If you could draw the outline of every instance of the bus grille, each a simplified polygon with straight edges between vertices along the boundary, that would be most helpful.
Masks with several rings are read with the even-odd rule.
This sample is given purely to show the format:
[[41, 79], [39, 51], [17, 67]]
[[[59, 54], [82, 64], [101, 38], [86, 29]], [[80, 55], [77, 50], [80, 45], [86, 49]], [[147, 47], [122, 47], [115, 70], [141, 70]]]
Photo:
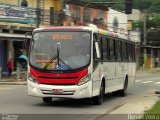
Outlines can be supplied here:
[[55, 93], [51, 90], [41, 90], [43, 94], [48, 95], [72, 95], [76, 92], [74, 91], [64, 91], [61, 93]]
[[62, 83], [64, 84], [52, 83], [42, 83], [40, 84], [49, 85], [55, 85], [60, 86], [64, 86], [77, 85], [74, 83], [64, 83], [66, 84]]
[[79, 77], [51, 77], [39, 76], [38, 78], [53, 79], [77, 79]]

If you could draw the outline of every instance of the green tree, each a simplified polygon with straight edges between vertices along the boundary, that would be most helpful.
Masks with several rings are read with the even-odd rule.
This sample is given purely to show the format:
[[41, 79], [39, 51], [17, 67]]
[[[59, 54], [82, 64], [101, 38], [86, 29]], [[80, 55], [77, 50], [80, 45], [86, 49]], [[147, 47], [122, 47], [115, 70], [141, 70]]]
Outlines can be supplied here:
[[[147, 30], [151, 28], [160, 28], [160, 15], [158, 14], [147, 14], [146, 17], [146, 24]], [[133, 24], [133, 28], [143, 28], [144, 22], [144, 20], [139, 20], [141, 21], [134, 21]]]
[[[160, 6], [159, 8], [160, 4], [160, 0], [133, 0], [133, 7], [134, 9], [138, 9], [142, 11], [146, 11], [154, 13], [160, 13]], [[124, 11], [125, 5], [125, 1], [126, 0], [84, 0], [82, 1], [89, 2], [102, 2], [100, 1], [104, 2], [102, 1], [109, 2], [115, 2], [124, 3], [124, 4], [108, 4], [108, 5], [117, 10], [117, 9], [123, 11]]]
[[[147, 43], [154, 45], [160, 45], [160, 41], [159, 43], [160, 39], [159, 37], [160, 27], [160, 15], [158, 14], [150, 14], [146, 15], [146, 29], [147, 35], [146, 33]], [[139, 29], [142, 33], [142, 38], [143, 36], [144, 20], [139, 20], [141, 21], [134, 21], [133, 25], [133, 29], [135, 29], [139, 28]]]

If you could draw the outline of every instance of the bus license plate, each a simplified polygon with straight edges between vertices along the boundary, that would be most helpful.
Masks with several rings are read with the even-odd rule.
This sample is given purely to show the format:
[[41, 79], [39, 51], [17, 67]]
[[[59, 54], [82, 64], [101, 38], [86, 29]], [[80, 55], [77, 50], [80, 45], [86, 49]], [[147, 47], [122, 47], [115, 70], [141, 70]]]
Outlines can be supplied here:
[[52, 89], [52, 92], [56, 94], [64, 93], [63, 92], [63, 90], [61, 89]]

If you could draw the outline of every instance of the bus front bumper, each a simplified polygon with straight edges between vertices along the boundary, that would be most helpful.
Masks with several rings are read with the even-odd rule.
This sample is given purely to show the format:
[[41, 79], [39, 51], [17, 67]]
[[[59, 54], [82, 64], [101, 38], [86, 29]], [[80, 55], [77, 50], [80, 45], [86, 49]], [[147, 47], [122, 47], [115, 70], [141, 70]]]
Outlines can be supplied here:
[[67, 86], [55, 85], [48, 85], [40, 84], [36, 84], [28, 80], [27, 83], [28, 81], [28, 95], [32, 96], [41, 97], [45, 97], [66, 98], [80, 99], [81, 98], [88, 98], [92, 97], [92, 82], [90, 81], [80, 86], [76, 85]]

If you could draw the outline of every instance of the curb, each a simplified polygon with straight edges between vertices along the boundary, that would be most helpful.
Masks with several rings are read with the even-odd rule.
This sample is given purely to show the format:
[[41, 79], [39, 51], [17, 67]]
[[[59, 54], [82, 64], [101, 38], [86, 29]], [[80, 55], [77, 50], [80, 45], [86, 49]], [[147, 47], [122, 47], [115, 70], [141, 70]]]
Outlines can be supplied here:
[[160, 74], [160, 72], [136, 72], [136, 74], [134, 75], [138, 76], [151, 75], [156, 75]]
[[22, 81], [24, 82], [0, 82], [0, 85], [27, 85], [27, 81]]
[[136, 71], [136, 73], [141, 73], [139, 74], [144, 73], [156, 74], [160, 73], [160, 71]]

